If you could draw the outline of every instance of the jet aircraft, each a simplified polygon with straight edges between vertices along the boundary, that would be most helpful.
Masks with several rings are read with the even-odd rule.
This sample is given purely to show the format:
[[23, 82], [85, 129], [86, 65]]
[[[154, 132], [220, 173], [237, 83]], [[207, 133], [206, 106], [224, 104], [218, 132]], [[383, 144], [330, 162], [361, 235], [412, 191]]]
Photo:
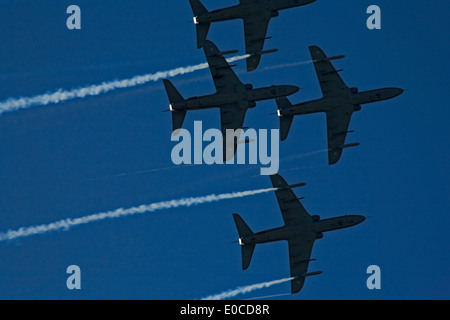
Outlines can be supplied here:
[[226, 162], [234, 157], [239, 142], [234, 141], [226, 141], [227, 129], [236, 130], [243, 129], [244, 118], [248, 109], [256, 107], [256, 102], [290, 95], [295, 93], [300, 89], [296, 86], [284, 85], [266, 87], [254, 89], [252, 84], [243, 84], [238, 78], [224, 57], [224, 55], [237, 52], [235, 51], [220, 52], [218, 48], [210, 41], [205, 41], [203, 48], [216, 89], [216, 93], [209, 95], [184, 99], [178, 91], [170, 81], [166, 79], [163, 80], [170, 103], [169, 107], [172, 114], [173, 131], [182, 128], [187, 111], [194, 110], [201, 110], [211, 108], [220, 108], [221, 128], [223, 139], [223, 155]]
[[403, 89], [397, 88], [385, 88], [359, 92], [358, 88], [349, 88], [344, 82], [338, 73], [344, 70], [336, 70], [330, 61], [346, 57], [342, 55], [333, 57], [327, 57], [323, 51], [318, 46], [311, 46], [309, 48], [323, 95], [321, 99], [300, 103], [293, 106], [286, 97], [277, 98], [278, 114], [280, 118], [280, 136], [282, 141], [287, 138], [294, 116], [322, 112], [326, 112], [328, 142], [329, 164], [332, 165], [338, 162], [344, 148], [358, 146], [358, 143], [345, 144], [347, 133], [354, 132], [348, 130], [350, 122], [353, 112], [361, 110], [361, 105], [385, 100], [393, 98], [403, 93]]
[[275, 192], [284, 222], [284, 226], [270, 230], [254, 233], [250, 228], [238, 214], [232, 214], [238, 231], [242, 255], [242, 267], [244, 270], [248, 268], [254, 251], [255, 245], [258, 244], [284, 240], [288, 242], [290, 268], [291, 282], [291, 291], [293, 295], [302, 289], [306, 277], [321, 274], [321, 271], [312, 272], [308, 272], [308, 266], [310, 261], [315, 261], [311, 258], [311, 254], [315, 240], [322, 238], [325, 232], [346, 228], [357, 225], [365, 220], [365, 216], [355, 215], [349, 215], [326, 219], [322, 219], [316, 215], [311, 216], [305, 209], [297, 197], [292, 190], [294, 188], [304, 186], [304, 183], [292, 185], [288, 185], [284, 178], [277, 174], [271, 176], [271, 180], [273, 187], [278, 189]]
[[211, 23], [215, 22], [238, 19], [243, 19], [244, 27], [246, 49], [246, 53], [250, 55], [247, 59], [247, 69], [249, 72], [255, 70], [259, 64], [262, 54], [269, 53], [277, 51], [277, 49], [263, 51], [264, 44], [266, 39], [268, 26], [271, 18], [279, 16], [279, 10], [281, 10], [306, 5], [317, 0], [240, 0], [238, 5], [216, 10], [209, 12], [199, 0], [190, 0], [190, 4], [194, 15], [193, 19], [196, 26], [197, 38], [197, 45], [199, 49], [204, 45]]

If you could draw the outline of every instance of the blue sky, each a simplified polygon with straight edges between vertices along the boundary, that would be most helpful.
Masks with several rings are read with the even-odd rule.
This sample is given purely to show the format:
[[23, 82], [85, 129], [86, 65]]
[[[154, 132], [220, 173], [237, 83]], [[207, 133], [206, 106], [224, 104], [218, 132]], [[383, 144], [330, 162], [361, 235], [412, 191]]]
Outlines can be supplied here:
[[[289, 183], [308, 182], [306, 187], [295, 190], [307, 210], [324, 218], [348, 214], [362, 214], [370, 218], [357, 227], [326, 234], [314, 247], [310, 271], [323, 270], [324, 274], [308, 279], [301, 293], [279, 299], [448, 299], [450, 295], [449, 278], [449, 155], [447, 91], [449, 68], [448, 1], [345, 1], [319, 0], [313, 4], [283, 12], [270, 25], [265, 49], [278, 48], [279, 52], [264, 56], [258, 71], [246, 74], [243, 60], [235, 69], [243, 82], [261, 86], [276, 84], [297, 85], [303, 89], [290, 98], [295, 104], [322, 96], [312, 64], [264, 70], [278, 64], [310, 60], [308, 45], [318, 45], [329, 55], [346, 54], [346, 59], [335, 61], [345, 82], [362, 90], [394, 86], [407, 90], [399, 98], [367, 106], [353, 116], [348, 142], [360, 142], [362, 146], [345, 150], [338, 165], [327, 166], [327, 152], [316, 152], [326, 148], [326, 116], [318, 114], [296, 118], [288, 139], [280, 144], [280, 172]], [[169, 105], [161, 81], [93, 97], [3, 114], [0, 118], [0, 232], [40, 224], [171, 199], [271, 187], [269, 177], [259, 176], [259, 165], [229, 165], [174, 167], [171, 161], [171, 115], [161, 112]], [[232, 213], [239, 213], [255, 232], [283, 225], [274, 193], [93, 223], [62, 231], [0, 243], [0, 299], [196, 299], [241, 286], [289, 277], [287, 243], [274, 243], [257, 246], [250, 268], [242, 272], [240, 253]], [[67, 89], [205, 62], [202, 50], [196, 49], [195, 33], [188, 1], [48, 1], [9, 0], [0, 3], [0, 102], [12, 97], [32, 96], [62, 88]], [[238, 20], [212, 25], [209, 37], [221, 50], [244, 49], [242, 25]], [[215, 92], [208, 69], [171, 79], [186, 98]], [[247, 113], [246, 125], [255, 128], [279, 128], [275, 101], [265, 101]], [[205, 128], [219, 126], [219, 110], [187, 113], [186, 128], [192, 128], [193, 120], [203, 120]], [[73, 3], [81, 6], [82, 30], [66, 29], [66, 8]], [[81, 268], [82, 289], [73, 291], [66, 288], [66, 267], [75, 264]], [[382, 10], [382, 30], [366, 29], [367, 6], [377, 4]], [[382, 290], [368, 290], [366, 268], [372, 264], [381, 267]], [[283, 284], [239, 297], [244, 298], [289, 293], [289, 284]], [[203, 0], [208, 9], [224, 7], [223, 0]]]

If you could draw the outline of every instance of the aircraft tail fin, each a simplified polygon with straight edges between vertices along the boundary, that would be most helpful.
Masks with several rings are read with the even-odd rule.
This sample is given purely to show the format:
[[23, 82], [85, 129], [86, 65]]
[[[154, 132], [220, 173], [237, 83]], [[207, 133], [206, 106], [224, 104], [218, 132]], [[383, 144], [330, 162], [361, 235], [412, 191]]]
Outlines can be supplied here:
[[198, 17], [209, 13], [207, 9], [205, 7], [200, 1], [201, 0], [190, 0], [190, 4], [194, 15], [194, 23], [196, 24], [197, 40], [197, 44], [198, 48], [202, 48], [207, 37], [210, 28], [210, 24], [209, 22], [205, 22], [199, 23], [198, 18]]
[[250, 228], [241, 217], [237, 214], [233, 214], [233, 216], [237, 229], [238, 233], [240, 238], [242, 238], [253, 235], [253, 231]]
[[[281, 141], [283, 141], [288, 138], [287, 137], [289, 133], [293, 120], [293, 116], [285, 115], [281, 115], [279, 111], [279, 113], [280, 117], [280, 135]], [[286, 97], [276, 98], [277, 105], [280, 112], [281, 110], [291, 108], [292, 106], [291, 102]]]
[[282, 110], [285, 109], [290, 108], [292, 107], [292, 103], [290, 102], [288, 98], [284, 97], [279, 97], [281, 98], [277, 98], [276, 100], [278, 108], [278, 109]]
[[255, 244], [246, 244], [241, 242], [242, 238], [250, 236], [254, 234], [252, 230], [250, 228], [241, 217], [237, 214], [233, 214], [233, 216], [238, 232], [240, 239], [241, 248], [242, 256], [242, 266], [243, 270], [245, 270], [249, 267], [255, 247]]
[[207, 24], [199, 24], [196, 26], [197, 32], [197, 46], [198, 48], [202, 48], [205, 41], [206, 41], [207, 35], [209, 31], [210, 25], [210, 23], [205, 23]]
[[255, 248], [255, 244], [250, 244], [252, 245], [245, 245], [241, 246], [242, 258], [242, 266], [243, 270], [245, 270], [249, 267], [252, 257]]
[[182, 96], [172, 83], [167, 79], [163, 79], [163, 80], [167, 95], [171, 104], [179, 103], [184, 101], [184, 99]]
[[175, 131], [182, 128], [183, 123], [186, 115], [186, 110], [182, 110], [178, 111], [173, 111], [172, 113], [172, 117], [173, 131]]
[[181, 128], [185, 118], [186, 114], [186, 110], [178, 110], [174, 108], [173, 107], [174, 104], [179, 103], [184, 101], [184, 99], [177, 89], [175, 87], [168, 79], [164, 79], [163, 82], [170, 102], [172, 114], [173, 131], [174, 131]]
[[189, 0], [194, 16], [198, 16], [206, 14], [210, 13], [209, 12], [203, 4], [202, 4], [200, 0]]
[[280, 135], [281, 141], [283, 141], [287, 139], [294, 117], [292, 116], [284, 116], [280, 117]]

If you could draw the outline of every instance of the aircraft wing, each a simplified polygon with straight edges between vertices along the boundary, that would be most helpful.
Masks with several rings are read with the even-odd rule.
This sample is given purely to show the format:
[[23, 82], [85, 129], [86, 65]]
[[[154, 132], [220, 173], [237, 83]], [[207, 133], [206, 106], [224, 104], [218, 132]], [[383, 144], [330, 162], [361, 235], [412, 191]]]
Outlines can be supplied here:
[[340, 159], [345, 142], [354, 108], [351, 105], [347, 107], [342, 107], [326, 113], [327, 122], [327, 126], [329, 162], [330, 165], [337, 163]]
[[[224, 161], [231, 160], [234, 156], [236, 152], [239, 141], [240, 141], [238, 136], [237, 141], [233, 140], [227, 141], [226, 137], [227, 129], [237, 130], [238, 129], [242, 129], [247, 109], [248, 108], [242, 108], [237, 104], [230, 104], [220, 107], [221, 128], [223, 139], [223, 157]], [[227, 157], [228, 153], [230, 156]]]
[[288, 242], [289, 251], [290, 271], [290, 275], [294, 278], [291, 282], [291, 290], [292, 294], [299, 292], [302, 288], [304, 283], [308, 268], [315, 239], [311, 236], [306, 235], [302, 235], [290, 239]]
[[312, 217], [308, 213], [292, 190], [281, 175], [276, 174], [270, 176], [272, 184], [274, 188], [279, 188], [275, 192], [281, 212], [284, 221], [286, 225], [296, 224], [305, 225], [312, 223]]
[[347, 85], [345, 83], [340, 76], [338, 72], [330, 61], [332, 59], [340, 58], [344, 56], [332, 58], [328, 58], [323, 51], [319, 47], [315, 46], [309, 47], [312, 59], [313, 60], [316, 72], [322, 91], [324, 97], [338, 95], [348, 89]]
[[242, 85], [242, 83], [236, 75], [230, 66], [217, 47], [212, 42], [207, 40], [203, 47], [205, 54], [216, 89], [218, 93], [225, 93], [233, 91], [236, 85]]
[[261, 54], [260, 54], [263, 50], [269, 23], [271, 18], [271, 12], [268, 10], [262, 10], [252, 15], [244, 18], [244, 28], [246, 48], [246, 53], [251, 55], [247, 60], [247, 70], [252, 71], [256, 69], [259, 64], [261, 58]]

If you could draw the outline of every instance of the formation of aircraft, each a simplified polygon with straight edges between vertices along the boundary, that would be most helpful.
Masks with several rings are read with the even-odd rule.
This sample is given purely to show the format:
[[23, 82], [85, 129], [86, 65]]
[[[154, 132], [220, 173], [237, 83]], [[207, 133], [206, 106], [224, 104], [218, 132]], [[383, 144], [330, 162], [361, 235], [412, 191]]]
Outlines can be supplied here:
[[[174, 132], [182, 127], [187, 111], [220, 108], [221, 128], [223, 139], [224, 161], [234, 157], [239, 141], [227, 141], [227, 130], [242, 130], [247, 110], [256, 106], [257, 101], [276, 99], [280, 121], [280, 141], [286, 140], [295, 116], [322, 112], [326, 113], [328, 144], [328, 163], [333, 166], [340, 160], [343, 149], [359, 145], [359, 143], [345, 143], [353, 113], [360, 110], [362, 105], [394, 98], [403, 93], [403, 89], [391, 87], [360, 92], [357, 88], [347, 86], [338, 73], [343, 70], [336, 69], [330, 61], [344, 58], [344, 55], [328, 57], [319, 46], [310, 46], [309, 49], [322, 92], [322, 98], [293, 105], [287, 97], [299, 91], [299, 87], [291, 85], [273, 86], [254, 89], [253, 85], [241, 83], [224, 56], [236, 52], [235, 50], [222, 52], [207, 37], [211, 23], [235, 19], [243, 19], [247, 58], [247, 72], [257, 69], [263, 54], [277, 51], [277, 49], [263, 51], [270, 19], [277, 16], [281, 10], [306, 5], [316, 0], [239, 0], [239, 4], [231, 7], [210, 11], [198, 0], [189, 0], [193, 12], [197, 35], [197, 48], [203, 48], [216, 89], [216, 93], [204, 96], [184, 99], [172, 83], [165, 78], [164, 84], [170, 103], [169, 110], [172, 114], [172, 128]], [[308, 272], [313, 246], [316, 240], [322, 238], [324, 232], [351, 227], [363, 222], [366, 217], [359, 215], [349, 215], [325, 219], [308, 213], [292, 190], [305, 184], [288, 185], [282, 176], [277, 174], [270, 176], [272, 182], [284, 222], [284, 226], [264, 231], [254, 233], [238, 214], [232, 214], [238, 231], [242, 254], [242, 266], [244, 270], [249, 267], [256, 244], [285, 240], [288, 242], [292, 294], [299, 292], [303, 287], [306, 277], [322, 273], [320, 271]]]
[[292, 190], [294, 188], [304, 186], [304, 183], [293, 185], [288, 185], [282, 176], [277, 174], [270, 176], [273, 187], [277, 189], [275, 192], [284, 222], [284, 226], [256, 233], [255, 234], [238, 214], [232, 214], [238, 231], [242, 255], [242, 269], [248, 269], [256, 244], [260, 244], [284, 240], [288, 242], [290, 271], [291, 283], [291, 291], [293, 295], [302, 289], [306, 277], [321, 274], [321, 271], [311, 272], [308, 273], [309, 262], [314, 261], [310, 258], [315, 240], [323, 238], [323, 233], [350, 227], [359, 224], [365, 220], [365, 216], [355, 215], [349, 215], [326, 219], [322, 219], [317, 215], [311, 216], [305, 209], [298, 198]]

